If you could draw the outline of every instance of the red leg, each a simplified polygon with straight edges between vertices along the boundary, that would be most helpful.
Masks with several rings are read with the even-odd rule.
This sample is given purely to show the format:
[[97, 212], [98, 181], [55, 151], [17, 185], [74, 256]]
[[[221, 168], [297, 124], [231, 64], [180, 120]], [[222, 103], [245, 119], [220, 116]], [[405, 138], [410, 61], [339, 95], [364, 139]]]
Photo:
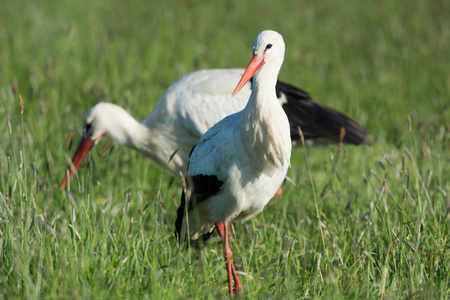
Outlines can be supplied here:
[[234, 291], [238, 293], [244, 289], [240, 283], [239, 279], [235, 270], [234, 265], [235, 264], [231, 263], [232, 275], [235, 283], [234, 287]]
[[[228, 219], [227, 221], [215, 224], [217, 230], [222, 240], [223, 245], [224, 257], [225, 255], [227, 274], [229, 291], [231, 298], [233, 295], [233, 291], [238, 292], [243, 289], [241, 285], [235, 270], [232, 260], [231, 261], [232, 253], [229, 245], [228, 236]], [[234, 289], [232, 286], [232, 280], [234, 280]]]
[[230, 266], [232, 277], [233, 275], [234, 283], [234, 291], [237, 292], [243, 289], [235, 270], [234, 265], [231, 259], [232, 255], [231, 249], [229, 245], [228, 232], [228, 220], [226, 220], [225, 223], [225, 246], [224, 250], [226, 257], [226, 259]]

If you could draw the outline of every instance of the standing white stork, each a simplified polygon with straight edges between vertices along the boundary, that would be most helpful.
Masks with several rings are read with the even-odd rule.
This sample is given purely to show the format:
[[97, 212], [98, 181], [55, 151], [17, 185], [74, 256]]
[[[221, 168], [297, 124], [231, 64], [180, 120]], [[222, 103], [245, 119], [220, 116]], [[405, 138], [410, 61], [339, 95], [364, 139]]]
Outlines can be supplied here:
[[[184, 172], [190, 151], [201, 136], [216, 123], [225, 117], [243, 109], [252, 90], [252, 83], [247, 83], [235, 97], [230, 97], [236, 82], [240, 79], [244, 71], [243, 69], [218, 69], [197, 71], [184, 76], [172, 84], [161, 97], [153, 110], [142, 122], [138, 122], [121, 107], [111, 103], [101, 102], [92, 107], [84, 118], [83, 131], [83, 136], [73, 157], [72, 162], [74, 168], [68, 167], [69, 179], [79, 167], [84, 155], [104, 136], [108, 136], [120, 144], [137, 150], [144, 154], [176, 176], [180, 171]], [[342, 142], [356, 145], [363, 144], [371, 144], [367, 130], [340, 112], [312, 101], [308, 93], [291, 85], [278, 81], [275, 86], [278, 99], [289, 119], [291, 137], [293, 141], [300, 139], [299, 127], [306, 139], [326, 138], [331, 140], [338, 141], [342, 138], [340, 132], [343, 127], [345, 132]], [[63, 178], [61, 189], [67, 185], [67, 177]]]
[[[289, 131], [289, 122], [286, 114], [279, 104], [275, 88], [278, 74], [284, 58], [285, 46], [282, 36], [274, 31], [262, 31], [253, 42], [253, 58], [232, 95], [237, 93], [253, 76], [253, 89], [247, 104], [243, 110], [227, 117], [216, 124], [203, 135], [191, 152], [187, 166], [187, 192], [182, 195], [181, 204], [177, 210], [176, 232], [181, 242], [187, 239], [197, 239], [201, 236], [207, 239], [216, 228], [222, 240], [228, 276], [228, 284], [230, 295], [242, 289], [231, 259], [232, 254], [228, 241], [228, 222], [234, 220], [246, 220], [260, 213], [280, 186], [286, 175], [289, 166], [292, 146]], [[234, 289], [231, 285], [234, 278]]]

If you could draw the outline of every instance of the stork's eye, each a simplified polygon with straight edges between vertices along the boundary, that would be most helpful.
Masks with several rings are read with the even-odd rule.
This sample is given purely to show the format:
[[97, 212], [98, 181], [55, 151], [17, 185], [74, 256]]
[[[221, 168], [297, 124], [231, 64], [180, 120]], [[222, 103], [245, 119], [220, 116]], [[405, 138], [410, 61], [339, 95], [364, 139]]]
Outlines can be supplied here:
[[85, 128], [85, 132], [88, 133], [90, 132], [92, 125], [92, 123], [86, 123]]
[[265, 50], [270, 49], [272, 46], [272, 44], [267, 44]]

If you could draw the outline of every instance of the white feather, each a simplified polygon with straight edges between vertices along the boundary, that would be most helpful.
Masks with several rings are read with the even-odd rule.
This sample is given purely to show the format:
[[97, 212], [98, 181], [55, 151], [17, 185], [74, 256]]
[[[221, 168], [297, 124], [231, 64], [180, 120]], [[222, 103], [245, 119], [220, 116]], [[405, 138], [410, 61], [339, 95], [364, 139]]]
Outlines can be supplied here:
[[[212, 175], [217, 176], [219, 180], [224, 182], [221, 192], [198, 205], [188, 216], [190, 234], [193, 239], [212, 230], [215, 224], [227, 220], [246, 220], [261, 212], [280, 186], [288, 170], [291, 152], [291, 144], [288, 120], [276, 97], [275, 88], [278, 73], [284, 57], [284, 42], [278, 33], [271, 31], [266, 31], [257, 36], [254, 42], [254, 51], [259, 55], [265, 58], [265, 63], [254, 76], [254, 87], [246, 107], [241, 111], [227, 117], [208, 130], [197, 143], [189, 159], [187, 170], [189, 176], [204, 175]], [[269, 52], [262, 52], [268, 43], [274, 44]]]

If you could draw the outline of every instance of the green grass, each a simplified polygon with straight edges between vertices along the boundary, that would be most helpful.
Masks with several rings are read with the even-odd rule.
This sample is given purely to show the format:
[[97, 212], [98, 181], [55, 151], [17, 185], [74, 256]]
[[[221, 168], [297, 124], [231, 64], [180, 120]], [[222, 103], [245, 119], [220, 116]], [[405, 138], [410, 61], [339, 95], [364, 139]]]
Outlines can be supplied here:
[[[450, 6], [448, 1], [284, 1], [235, 2], [229, 1], [70, 1], [7, 1], [2, 1], [0, 12], [0, 115], [1, 126], [0, 163], [0, 298], [7, 298], [222, 298], [226, 297], [226, 277], [220, 243], [216, 239], [204, 249], [184, 251], [176, 246], [173, 230], [181, 189], [180, 184], [151, 161], [123, 147], [109, 148], [106, 140], [93, 149], [90, 163], [79, 170], [79, 180], [71, 181], [71, 193], [63, 193], [58, 187], [75, 145], [64, 147], [67, 134], [74, 132], [74, 144], [79, 141], [83, 116], [97, 101], [106, 100], [123, 106], [138, 119], [143, 119], [169, 84], [188, 72], [208, 68], [245, 67], [250, 59], [252, 39], [263, 29], [274, 29], [284, 35], [287, 56], [279, 78], [310, 91], [318, 101], [343, 111], [369, 129], [374, 143], [372, 147], [319, 148], [294, 150], [289, 176], [294, 183], [286, 182], [283, 196], [270, 202], [263, 213], [248, 222], [234, 226], [238, 240], [231, 241], [236, 263], [244, 289], [243, 298], [428, 298], [445, 299], [450, 297], [450, 214]], [[23, 115], [18, 104], [20, 94], [25, 102]]]

